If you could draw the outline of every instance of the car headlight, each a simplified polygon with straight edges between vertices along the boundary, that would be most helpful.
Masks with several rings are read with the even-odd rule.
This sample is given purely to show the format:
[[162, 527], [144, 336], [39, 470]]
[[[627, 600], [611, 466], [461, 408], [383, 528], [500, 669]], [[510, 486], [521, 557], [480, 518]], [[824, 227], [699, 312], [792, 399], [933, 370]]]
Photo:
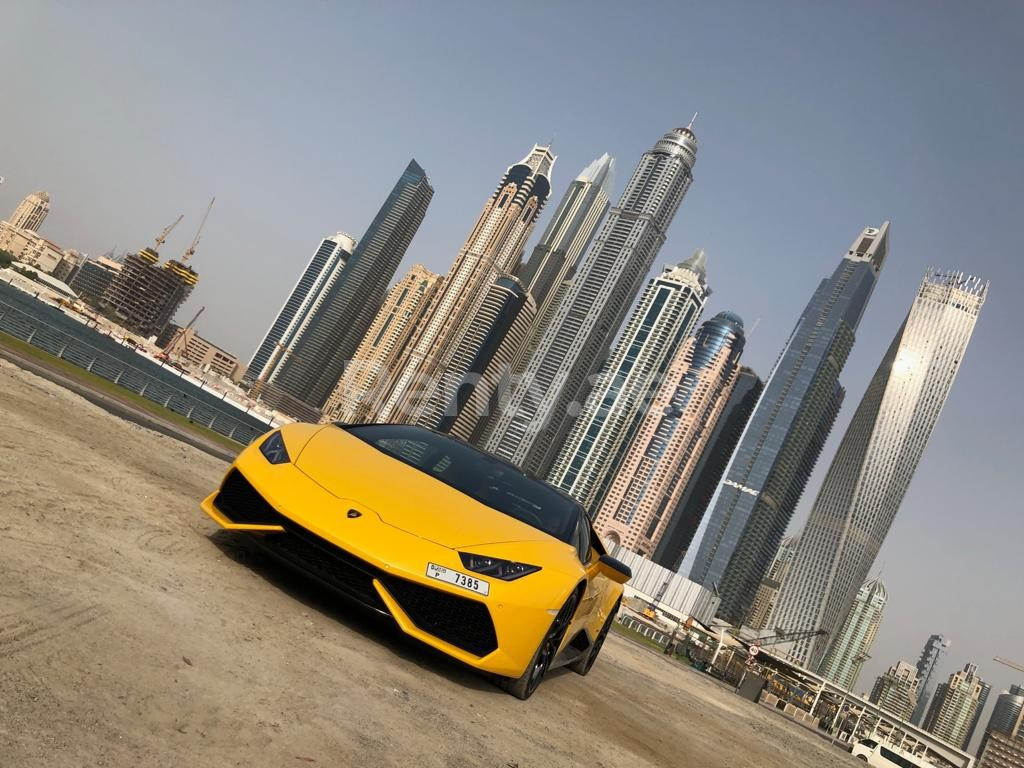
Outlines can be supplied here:
[[290, 462], [290, 458], [287, 451], [280, 431], [276, 431], [268, 437], [260, 444], [259, 449], [269, 463], [276, 465]]
[[469, 570], [483, 575], [495, 577], [503, 580], [510, 581], [541, 570], [539, 566], [462, 552], [459, 552], [460, 557], [463, 564]]

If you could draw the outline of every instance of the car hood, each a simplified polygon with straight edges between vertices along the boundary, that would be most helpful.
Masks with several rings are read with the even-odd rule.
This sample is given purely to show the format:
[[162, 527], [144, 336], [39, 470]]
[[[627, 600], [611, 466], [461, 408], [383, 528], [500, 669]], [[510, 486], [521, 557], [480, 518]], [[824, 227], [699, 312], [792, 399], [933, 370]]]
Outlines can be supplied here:
[[293, 461], [296, 467], [336, 497], [350, 501], [357, 507], [373, 511], [387, 524], [446, 547], [457, 549], [488, 544], [522, 541], [557, 541], [554, 537], [483, 504], [423, 472], [392, 457], [336, 426], [328, 426], [316, 433]]

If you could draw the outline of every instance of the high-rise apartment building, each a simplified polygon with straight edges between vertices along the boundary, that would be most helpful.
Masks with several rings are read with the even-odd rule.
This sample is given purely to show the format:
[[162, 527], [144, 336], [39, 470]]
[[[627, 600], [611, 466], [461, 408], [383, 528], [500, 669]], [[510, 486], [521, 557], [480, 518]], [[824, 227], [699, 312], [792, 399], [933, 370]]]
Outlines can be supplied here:
[[991, 686], [986, 682], [982, 681], [977, 706], [962, 745], [963, 750], [967, 750], [969, 745], [972, 740], [991, 691]]
[[918, 682], [916, 666], [900, 660], [897, 665], [892, 666], [882, 675], [877, 678], [869, 698], [871, 702], [877, 704], [886, 711], [902, 720], [908, 720], [916, 704], [918, 696]]
[[652, 559], [661, 566], [677, 571], [703, 517], [762, 391], [764, 383], [751, 368], [741, 367], [729, 398], [698, 461], [697, 465], [670, 518]]
[[314, 311], [320, 304], [327, 289], [333, 286], [344, 269], [355, 247], [355, 240], [347, 233], [339, 232], [334, 235], [323, 238], [258, 347], [249, 364], [244, 380], [251, 384], [258, 380], [265, 380], [268, 373], [288, 354], [300, 330], [305, 327]]
[[920, 726], [927, 710], [928, 703], [938, 682], [943, 656], [950, 646], [950, 641], [940, 634], [933, 634], [927, 640], [920, 655], [916, 666], [919, 683], [919, 695], [916, 707], [910, 719], [913, 724]]
[[[571, 277], [582, 254], [589, 246], [600, 222], [609, 208], [611, 191], [614, 181], [614, 159], [606, 153], [586, 167], [574, 180], [556, 208], [553, 216], [528, 260], [519, 265], [516, 275], [528, 292], [532, 295], [537, 306], [537, 319], [534, 328], [538, 326], [562, 282]], [[539, 334], [531, 328], [531, 336]]]
[[833, 459], [801, 535], [797, 557], [778, 598], [773, 621], [781, 625], [825, 630], [827, 635], [799, 641], [791, 654], [799, 663], [812, 668], [819, 663], [860, 586], [867, 577], [900, 506], [961, 365], [986, 293], [987, 283], [959, 272], [945, 273], [928, 270], [905, 319], [873, 377]]
[[[516, 277], [501, 274], [488, 288], [483, 301], [469, 323], [453, 358], [451, 368], [461, 374], [461, 382], [451, 397], [437, 424], [438, 429], [467, 441], [475, 441], [494, 405], [494, 397], [503, 380], [510, 374], [517, 353], [523, 346], [535, 317], [536, 306], [533, 299]], [[433, 424], [434, 416], [427, 423]]]
[[[851, 691], [857, 680], [862, 665], [869, 657], [869, 651], [877, 633], [888, 597], [884, 583], [876, 579], [864, 583], [859, 590], [855, 600], [818, 670], [818, 674]], [[782, 627], [787, 630], [798, 630], [804, 627]], [[773, 626], [783, 626], [773, 621]]]
[[838, 412], [844, 394], [838, 380], [855, 339], [855, 332], [888, 253], [889, 222], [878, 228], [864, 228], [830, 277], [822, 281], [799, 319], [770, 376], [756, 408], [682, 566], [682, 572], [720, 595], [719, 616], [739, 626], [750, 612], [756, 592], [772, 561]]
[[963, 669], [952, 674], [947, 682], [942, 683], [938, 686], [923, 723], [923, 729], [957, 747], [964, 746], [979, 703], [984, 683], [977, 674], [977, 666], [968, 662]]
[[982, 743], [976, 768], [1024, 768], [1024, 739], [1009, 737], [999, 732], [988, 732]]
[[690, 126], [669, 131], [640, 161], [616, 206], [610, 212], [593, 244], [578, 264], [571, 279], [559, 286], [551, 303], [554, 315], [542, 318], [540, 335], [528, 343], [528, 354], [517, 368], [517, 380], [499, 410], [488, 422], [481, 438], [485, 449], [542, 477], [549, 471], [568, 434], [573, 419], [586, 397], [611, 343], [666, 238], [667, 230], [691, 182], [698, 144]]
[[382, 303], [390, 283], [425, 215], [434, 191], [423, 169], [415, 160], [411, 160], [354, 250], [343, 271], [331, 287], [325, 291], [303, 330], [297, 335], [287, 354], [265, 376], [276, 387], [316, 409], [321, 408], [341, 378], [345, 366], [353, 357]]
[[732, 313], [722, 312], [703, 324], [695, 335], [689, 338], [672, 359], [636, 434], [627, 447], [624, 459], [596, 515], [594, 523], [597, 534], [646, 557], [655, 551], [716, 423], [723, 411], [736, 379], [745, 339], [742, 320]]
[[550, 193], [552, 169], [556, 158], [547, 146], [535, 145], [526, 157], [508, 168], [496, 189], [486, 202], [472, 230], [433, 300], [382, 396], [377, 412], [377, 420], [416, 423], [433, 428], [438, 427], [466, 379], [468, 363], [477, 358], [480, 323], [476, 321], [481, 307], [496, 280], [509, 274], [518, 264], [526, 242]]
[[21, 201], [7, 221], [16, 228], [38, 232], [50, 209], [50, 198], [47, 192], [41, 191], [29, 195]]
[[377, 389], [386, 379], [422, 317], [439, 284], [439, 275], [417, 264], [392, 288], [338, 384], [323, 408], [323, 420], [350, 423], [363, 423], [372, 419]]
[[753, 629], [763, 629], [767, 626], [781, 586], [789, 571], [796, 553], [796, 549], [799, 541], [799, 537], [788, 537], [783, 540], [766, 576], [759, 585], [746, 625]]
[[[661, 274], [649, 281], [603, 369], [548, 476], [548, 481], [570, 494], [590, 510], [599, 509], [614, 480], [656, 394], [657, 386], [683, 342], [693, 331], [710, 291], [707, 285], [704, 253], [699, 249], [691, 258], [674, 267], [666, 267]], [[630, 549], [646, 556], [653, 550], [631, 534], [638, 533], [631, 523], [621, 524], [625, 518], [634, 519], [636, 510], [620, 510], [618, 522], [609, 529], [624, 537], [621, 542]], [[727, 326], [731, 318], [718, 318], [724, 321], [702, 337], [709, 343], [729, 337], [729, 348], [738, 340], [736, 357], [742, 348], [742, 322], [735, 328]], [[677, 377], [684, 374], [687, 365], [680, 359], [676, 368]], [[683, 386], [695, 384], [690, 378]], [[663, 511], [658, 520], [668, 518]]]
[[1024, 709], [1024, 686], [1012, 685], [1009, 690], [1000, 694], [997, 699], [986, 728], [987, 733], [994, 731], [1012, 737], [1020, 735], [1024, 740], [1024, 733], [1018, 734], [1020, 723]]

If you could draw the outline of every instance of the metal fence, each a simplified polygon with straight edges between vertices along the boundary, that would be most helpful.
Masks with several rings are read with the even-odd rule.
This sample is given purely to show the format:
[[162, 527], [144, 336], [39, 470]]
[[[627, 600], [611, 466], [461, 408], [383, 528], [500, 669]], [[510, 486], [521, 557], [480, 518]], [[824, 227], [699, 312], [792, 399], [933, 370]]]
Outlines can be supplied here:
[[[36, 316], [8, 302], [8, 297], [0, 297], [0, 330], [33, 346], [80, 367], [215, 432], [244, 445], [268, 430], [270, 426], [259, 418], [224, 402], [223, 397], [183, 380], [172, 383], [167, 378], [177, 376], [89, 328], [74, 329], [81, 335], [93, 334], [97, 343], [93, 344]], [[118, 346], [120, 350], [103, 350], [99, 344]], [[42, 303], [48, 310], [59, 311]], [[139, 360], [130, 362], [131, 356]]]

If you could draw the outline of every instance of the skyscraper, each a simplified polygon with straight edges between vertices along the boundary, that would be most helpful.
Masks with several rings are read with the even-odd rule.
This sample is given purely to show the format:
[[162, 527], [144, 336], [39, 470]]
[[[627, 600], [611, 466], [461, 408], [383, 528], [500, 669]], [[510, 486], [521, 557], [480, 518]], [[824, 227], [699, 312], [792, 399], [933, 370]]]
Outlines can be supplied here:
[[351, 423], [362, 423], [373, 418], [372, 408], [378, 386], [385, 380], [422, 317], [439, 284], [439, 276], [418, 263], [392, 288], [338, 384], [323, 408], [323, 420]]
[[40, 191], [29, 195], [19, 204], [8, 220], [11, 225], [17, 228], [38, 232], [50, 209], [50, 198], [47, 192]]
[[434, 191], [424, 171], [415, 160], [411, 160], [354, 250], [339, 278], [326, 290], [303, 330], [296, 337], [287, 355], [281, 357], [266, 377], [277, 387], [314, 408], [320, 408], [338, 383], [347, 362], [351, 359], [382, 304], [388, 286], [425, 215]]
[[[548, 476], [548, 481], [574, 497], [590, 510], [598, 509], [623, 463], [625, 456], [655, 394], [655, 389], [683, 341], [693, 331], [710, 291], [707, 286], [704, 252], [699, 249], [691, 258], [674, 267], [666, 267], [661, 275], [650, 280], [588, 398]], [[722, 350], [721, 341], [728, 337], [727, 347], [736, 346], [736, 358], [742, 349], [742, 323], [734, 328], [736, 317], [720, 318], [725, 324], [717, 325], [702, 337], [706, 343], [715, 343], [716, 351]], [[632, 550], [649, 556], [651, 547], [636, 548], [641, 542], [631, 535], [621, 541]], [[675, 372], [681, 377], [687, 367], [680, 359]], [[620, 513], [633, 520], [634, 509]], [[691, 377], [684, 386], [691, 387], [697, 381]], [[621, 529], [613, 526], [621, 536], [628, 526]], [[730, 378], [735, 366], [728, 366]]]
[[915, 666], [901, 660], [897, 665], [892, 666], [882, 675], [877, 678], [869, 698], [871, 702], [877, 704], [883, 709], [902, 720], [907, 720], [915, 706], [918, 696], [918, 680]]
[[697, 533], [681, 569], [692, 580], [717, 590], [721, 598], [719, 616], [737, 625], [748, 615], [758, 588], [774, 556], [838, 412], [844, 392], [837, 381], [855, 340], [855, 332], [887, 255], [889, 222], [879, 228], [864, 228], [830, 277], [822, 281], [799, 319], [770, 376], [761, 397]]
[[537, 305], [537, 321], [543, 318], [557, 287], [574, 272], [580, 256], [589, 245], [608, 207], [614, 178], [615, 160], [606, 153], [586, 167], [570, 185], [560, 202], [528, 261], [519, 265], [516, 274]]
[[932, 634], [926, 642], [916, 665], [918, 678], [920, 682], [918, 701], [910, 721], [916, 725], [920, 725], [926, 713], [928, 703], [936, 686], [943, 656], [950, 646], [950, 641], [940, 634]]
[[137, 253], [126, 256], [122, 266], [106, 287], [101, 303], [111, 308], [125, 327], [144, 335], [159, 335], [181, 305], [188, 297], [199, 279], [198, 273], [181, 261], [169, 260], [160, 265], [157, 248], [146, 247]]
[[964, 750], [968, 749], [969, 744], [973, 738], [977, 726], [987, 702], [988, 697], [991, 691], [991, 686], [986, 682], [982, 681], [978, 699], [978, 703], [963, 741], [962, 746]]
[[529, 354], [516, 369], [520, 375], [499, 412], [489, 420], [481, 441], [487, 449], [537, 475], [547, 475], [568, 433], [577, 408], [585, 401], [594, 375], [665, 240], [667, 230], [690, 184], [698, 146], [691, 126], [671, 130], [642, 157], [616, 207], [612, 209], [590, 249], [580, 261], [571, 279], [559, 286], [552, 301], [553, 317], [544, 316], [539, 336], [528, 344]]
[[714, 426], [723, 411], [736, 379], [745, 339], [741, 318], [731, 313], [723, 312], [703, 324], [695, 336], [689, 337], [673, 358], [635, 437], [627, 447], [620, 471], [616, 473], [609, 492], [597, 512], [594, 524], [598, 534], [648, 558], [653, 553], [689, 480]]
[[470, 234], [426, 312], [424, 320], [411, 341], [406, 355], [398, 362], [396, 371], [382, 395], [376, 418], [382, 421], [400, 421], [437, 427], [465, 379], [467, 362], [476, 358], [476, 349], [470, 349], [474, 340], [466, 338], [467, 332], [481, 325], [474, 322], [491, 285], [501, 276], [509, 274], [518, 263], [525, 244], [549, 195], [551, 171], [556, 158], [546, 146], [535, 145], [524, 159], [509, 167], [494, 192], [486, 202]]
[[953, 673], [948, 681], [938, 686], [923, 723], [923, 729], [957, 747], [964, 746], [980, 700], [983, 682], [977, 674], [977, 665], [967, 663], [963, 670]]
[[778, 596], [779, 590], [791, 567], [799, 540], [797, 537], [788, 537], [783, 540], [767, 574], [759, 586], [749, 615], [746, 622], [747, 626], [753, 629], [763, 629], [768, 625], [770, 616]]
[[674, 510], [653, 556], [654, 562], [672, 570], [678, 570], [682, 559], [690, 544], [763, 389], [764, 383], [751, 368], [741, 367], [731, 394], [722, 414], [716, 423], [694, 471]]
[[799, 641], [791, 653], [800, 663], [813, 668], [823, 657], [829, 640], [844, 618], [858, 588], [867, 576], [900, 506], [959, 369], [985, 297], [987, 285], [976, 278], [957, 273], [927, 271], [906, 318], [873, 377], [835, 455], [802, 533], [796, 559], [778, 598], [773, 621], [784, 626], [826, 630], [828, 635]]
[[[869, 651], [879, 628], [884, 608], [888, 598], [886, 588], [880, 580], [875, 579], [864, 583], [859, 590], [853, 605], [829, 650], [818, 669], [818, 674], [851, 691], [856, 683], [862, 665], [869, 657]], [[782, 627], [787, 630], [802, 629], [795, 627]], [[775, 626], [783, 626], [773, 622]]]
[[268, 367], [273, 368], [282, 356], [288, 353], [299, 328], [304, 327], [326, 288], [331, 286], [343, 270], [355, 247], [355, 240], [346, 233], [338, 232], [334, 236], [323, 238], [254, 354], [248, 366], [244, 381], [251, 383], [265, 376]]
[[1012, 685], [1009, 690], [1000, 694], [997, 698], [994, 708], [987, 724], [986, 731], [995, 731], [1012, 737], [1017, 735], [1017, 730], [1024, 708], [1024, 686]]

